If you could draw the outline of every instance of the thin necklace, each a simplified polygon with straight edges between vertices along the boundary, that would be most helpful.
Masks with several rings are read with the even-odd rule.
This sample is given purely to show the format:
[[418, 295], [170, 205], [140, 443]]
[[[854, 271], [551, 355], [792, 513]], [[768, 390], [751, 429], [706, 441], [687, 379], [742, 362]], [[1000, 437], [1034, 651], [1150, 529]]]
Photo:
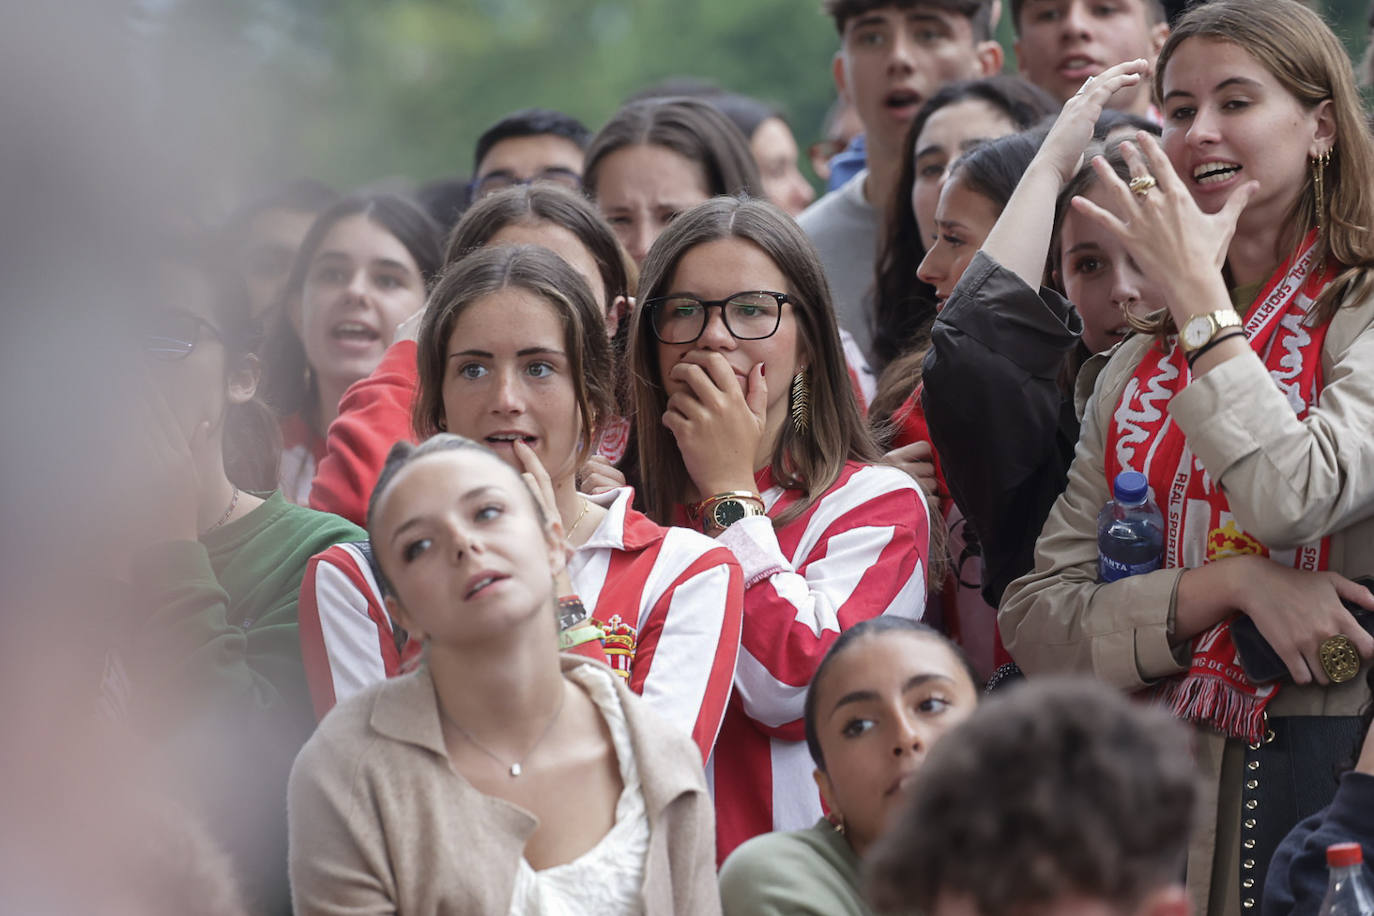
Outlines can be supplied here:
[[591, 503], [583, 497], [582, 500], [583, 507], [581, 511], [571, 527], [567, 530], [567, 537], [571, 537], [578, 527], [590, 509]]
[[451, 717], [439, 703], [439, 707], [442, 717], [465, 738], [481, 751], [508, 769], [509, 775], [513, 778], [520, 776], [523, 771], [522, 760], [527, 759], [550, 732], [553, 726], [559, 720], [566, 696], [566, 688], [560, 692], [558, 705], [544, 730], [523, 755], [520, 760], [508, 763], [478, 740]]
[[212, 525], [201, 534], [202, 537], [220, 527], [226, 523], [235, 509], [240, 493], [240, 489], [236, 486], [234, 486], [229, 504], [223, 515]]

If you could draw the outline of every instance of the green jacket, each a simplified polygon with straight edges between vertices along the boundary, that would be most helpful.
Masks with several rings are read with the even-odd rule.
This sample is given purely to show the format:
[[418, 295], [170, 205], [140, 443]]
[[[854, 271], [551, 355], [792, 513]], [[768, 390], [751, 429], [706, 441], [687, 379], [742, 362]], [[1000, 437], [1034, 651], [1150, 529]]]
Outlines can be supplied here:
[[719, 877], [723, 913], [727, 916], [807, 916], [874, 916], [859, 892], [859, 859], [845, 838], [823, 819], [807, 830], [763, 834], [744, 843], [729, 856], [722, 866]]
[[286, 877], [285, 790], [291, 762], [316, 725], [299, 646], [298, 595], [309, 557], [335, 544], [365, 538], [363, 531], [340, 517], [289, 504], [278, 491], [250, 513], [194, 541], [167, 542], [144, 549], [134, 562], [134, 587], [142, 620], [135, 620], [127, 649], [131, 719], [165, 756], [172, 792], [187, 803], [231, 854], [252, 912], [290, 912]]

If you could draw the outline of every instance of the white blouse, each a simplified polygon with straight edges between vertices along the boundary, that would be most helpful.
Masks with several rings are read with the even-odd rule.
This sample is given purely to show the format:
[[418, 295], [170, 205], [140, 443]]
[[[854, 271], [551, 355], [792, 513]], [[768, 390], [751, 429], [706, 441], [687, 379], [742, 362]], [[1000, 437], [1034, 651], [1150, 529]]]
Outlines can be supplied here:
[[524, 857], [519, 862], [509, 916], [581, 916], [592, 912], [602, 916], [640, 916], [643, 912], [642, 887], [650, 832], [640, 779], [624, 714], [614, 688], [612, 672], [589, 665], [579, 665], [566, 673], [584, 687], [606, 721], [617, 757], [623, 788], [616, 807], [613, 828], [591, 849], [573, 861], [536, 872]]

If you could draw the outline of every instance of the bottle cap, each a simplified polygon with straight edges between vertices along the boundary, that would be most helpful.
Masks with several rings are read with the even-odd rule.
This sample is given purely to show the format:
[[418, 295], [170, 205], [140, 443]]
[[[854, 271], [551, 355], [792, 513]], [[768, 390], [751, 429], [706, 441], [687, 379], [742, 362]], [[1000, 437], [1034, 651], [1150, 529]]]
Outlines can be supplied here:
[[1130, 505], [1137, 505], [1142, 503], [1148, 498], [1149, 486], [1147, 478], [1141, 473], [1135, 471], [1127, 470], [1119, 473], [1114, 481], [1113, 492], [1115, 500], [1120, 503]]
[[1362, 864], [1363, 860], [1362, 849], [1360, 843], [1349, 842], [1329, 845], [1326, 852], [1328, 866], [1333, 868], [1338, 867], [1347, 867]]

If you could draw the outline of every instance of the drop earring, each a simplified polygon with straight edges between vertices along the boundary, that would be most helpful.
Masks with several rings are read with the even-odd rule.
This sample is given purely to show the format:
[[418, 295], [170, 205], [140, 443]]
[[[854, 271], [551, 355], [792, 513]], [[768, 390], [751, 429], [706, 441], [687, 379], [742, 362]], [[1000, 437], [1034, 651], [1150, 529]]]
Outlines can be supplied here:
[[1312, 175], [1316, 206], [1316, 222], [1319, 233], [1325, 232], [1325, 197], [1324, 188], [1325, 172], [1332, 156], [1330, 149], [1311, 159]]
[[794, 431], [799, 434], [804, 433], [809, 429], [810, 417], [810, 388], [805, 368], [797, 371], [791, 383], [789, 410]]

